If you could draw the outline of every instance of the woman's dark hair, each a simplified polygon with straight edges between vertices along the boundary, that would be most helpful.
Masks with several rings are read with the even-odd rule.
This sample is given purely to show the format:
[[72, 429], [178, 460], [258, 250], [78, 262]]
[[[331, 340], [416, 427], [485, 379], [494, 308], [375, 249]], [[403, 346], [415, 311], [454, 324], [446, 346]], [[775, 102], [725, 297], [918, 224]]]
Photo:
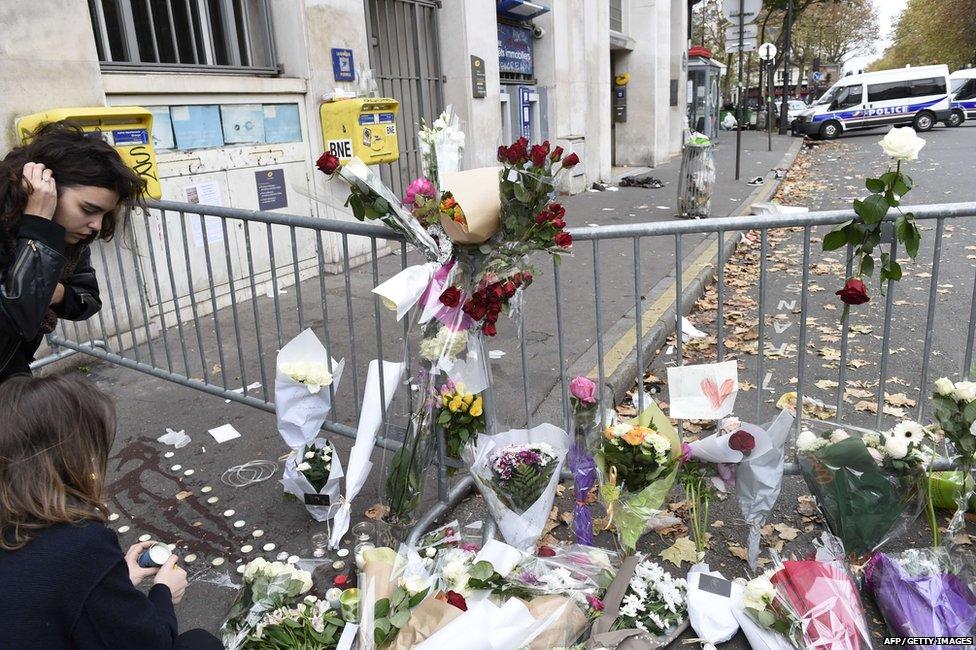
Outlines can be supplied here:
[[44, 123], [27, 137], [27, 143], [11, 150], [0, 163], [0, 237], [4, 246], [10, 250], [16, 240], [20, 218], [27, 203], [29, 194], [22, 183], [24, 165], [30, 162], [40, 163], [51, 169], [58, 189], [76, 186], [94, 186], [114, 190], [120, 198], [119, 207], [104, 216], [98, 238], [107, 241], [111, 240], [120, 222], [124, 222], [129, 210], [141, 200], [147, 183], [134, 171], [128, 167], [114, 148], [102, 139], [99, 132], [84, 132], [80, 125], [67, 121]]
[[115, 407], [111, 399], [89, 383], [63, 375], [40, 377], [22, 375], [10, 378], [0, 385], [0, 413], [4, 419], [0, 431], [0, 549], [15, 550], [30, 542], [38, 530], [60, 523], [77, 523], [88, 520], [106, 523], [103, 489], [108, 458], [115, 436]]

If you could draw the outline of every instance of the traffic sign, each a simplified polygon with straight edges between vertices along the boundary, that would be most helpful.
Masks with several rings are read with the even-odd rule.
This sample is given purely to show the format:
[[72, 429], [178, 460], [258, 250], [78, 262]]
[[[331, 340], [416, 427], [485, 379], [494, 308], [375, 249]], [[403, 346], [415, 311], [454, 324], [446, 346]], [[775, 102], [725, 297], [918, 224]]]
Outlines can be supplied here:
[[[733, 41], [737, 42], [739, 39], [739, 34], [738, 23], [725, 27], [725, 38], [726, 42]], [[742, 36], [745, 38], [757, 38], [758, 26], [754, 23], [748, 23], [743, 25]]]
[[[755, 51], [757, 48], [757, 40], [754, 36], [749, 38], [744, 38], [742, 50], [744, 52]], [[727, 41], [725, 51], [727, 54], [739, 52], [739, 40], [733, 41]]]
[[745, 23], [751, 22], [757, 18], [760, 12], [762, 5], [762, 0], [723, 0], [722, 7], [724, 16], [729, 20], [738, 23], [739, 18], [740, 3], [743, 9], [742, 15]]
[[778, 51], [775, 45], [767, 42], [758, 47], [759, 57], [762, 60], [770, 60], [774, 59]]
[[818, 71], [817, 72], [813, 72], [812, 77], [813, 81], [815, 82], [819, 82], [823, 77], [822, 73]]

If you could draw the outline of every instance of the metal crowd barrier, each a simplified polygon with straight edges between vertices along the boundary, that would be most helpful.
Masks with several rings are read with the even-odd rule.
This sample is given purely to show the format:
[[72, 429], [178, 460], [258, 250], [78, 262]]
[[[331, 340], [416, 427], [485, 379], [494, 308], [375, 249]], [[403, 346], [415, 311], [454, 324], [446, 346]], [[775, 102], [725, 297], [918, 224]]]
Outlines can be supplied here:
[[[62, 323], [47, 339], [59, 356], [77, 352], [272, 413], [276, 349], [310, 325], [337, 359], [346, 358], [346, 368], [333, 409], [323, 429], [353, 438], [360, 408], [361, 380], [369, 359], [400, 359], [409, 336], [408, 319], [397, 325], [370, 289], [394, 272], [420, 260], [395, 232], [376, 224], [154, 200], [149, 214], [134, 215], [127, 235], [110, 244], [97, 244], [92, 256], [100, 278], [103, 309], [86, 323]], [[758, 232], [760, 251], [757, 354], [755, 374], [755, 421], [772, 408], [764, 404], [770, 292], [781, 278], [768, 269], [769, 235], [772, 230], [793, 229], [802, 236], [802, 280], [795, 289], [800, 304], [796, 362], [796, 390], [799, 403], [806, 390], [813, 230], [853, 219], [851, 210], [573, 228], [575, 257], [545, 269], [528, 293], [554, 290], [554, 313], [540, 313], [542, 302], [528, 299], [518, 333], [509, 342], [521, 367], [521, 399], [496, 400], [502, 422], [531, 425], [545, 404], [539, 394], [557, 395], [554, 409], [569, 427], [571, 416], [567, 376], [580, 353], [571, 354], [567, 341], [567, 305], [574, 304], [573, 317], [592, 312], [594, 331], [575, 321], [572, 337], [593, 336], [600, 386], [606, 385], [607, 318], [632, 317], [635, 328], [637, 368], [644, 369], [652, 355], [643, 318], [651, 290], [642, 273], [642, 264], [654, 263], [647, 242], [662, 238], [672, 241], [674, 306], [666, 314], [672, 328], [690, 309], [682, 252], [709, 240], [716, 246], [717, 260], [711, 266], [719, 287], [715, 325], [717, 361], [725, 360], [725, 264], [735, 244], [732, 234]], [[958, 223], [976, 215], [976, 202], [910, 207], [919, 223], [935, 225], [927, 234], [915, 268], [921, 267], [931, 245], [931, 265], [923, 349], [916, 362], [919, 372], [916, 418], [924, 419], [934, 334], [940, 325], [966, 337], [964, 355], [954, 366], [960, 374], [970, 375], [976, 331], [976, 277], [969, 300], [969, 322], [938, 323], [939, 278], [947, 222]], [[530, 356], [523, 330], [537, 319], [549, 334], [555, 329], [559, 374], [549, 387], [530, 382]], [[875, 426], [881, 428], [897, 282], [886, 283]], [[473, 489], [469, 476], [450, 486], [444, 471], [438, 472], [438, 503], [421, 517], [414, 532], [418, 534]], [[852, 322], [858, 317], [856, 309], [842, 328], [835, 403], [838, 417], [843, 415]], [[605, 310], [606, 259], [612, 260], [614, 276], [633, 273], [633, 284], [613, 296], [616, 312]], [[385, 421], [376, 444], [385, 449], [396, 449], [399, 429], [395, 421]], [[567, 278], [574, 264], [592, 263], [592, 272]], [[634, 404], [641, 411], [648, 398], [639, 380]], [[682, 363], [682, 336], [676, 336], [674, 362]], [[895, 260], [898, 246], [891, 241], [881, 245]], [[748, 417], [746, 395], [740, 395], [741, 417]], [[836, 274], [829, 282], [839, 287], [845, 279]], [[874, 301], [859, 310], [876, 310]], [[259, 380], [261, 389], [247, 389]]]

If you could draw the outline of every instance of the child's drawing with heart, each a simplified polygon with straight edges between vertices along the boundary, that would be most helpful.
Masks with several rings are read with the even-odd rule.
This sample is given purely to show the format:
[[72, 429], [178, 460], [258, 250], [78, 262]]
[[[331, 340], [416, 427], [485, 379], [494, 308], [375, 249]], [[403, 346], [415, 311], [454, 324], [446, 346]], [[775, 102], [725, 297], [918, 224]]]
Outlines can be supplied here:
[[707, 398], [712, 408], [718, 410], [736, 389], [736, 381], [731, 378], [726, 379], [719, 387], [714, 378], [708, 378], [701, 381], [700, 386], [703, 393]]

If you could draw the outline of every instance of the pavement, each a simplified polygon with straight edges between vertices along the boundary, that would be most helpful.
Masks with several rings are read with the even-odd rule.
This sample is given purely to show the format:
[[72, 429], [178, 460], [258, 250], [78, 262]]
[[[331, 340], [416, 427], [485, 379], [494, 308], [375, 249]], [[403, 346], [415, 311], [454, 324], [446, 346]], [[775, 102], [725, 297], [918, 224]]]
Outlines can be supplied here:
[[[119, 428], [109, 471], [110, 509], [121, 516], [114, 523], [124, 547], [143, 534], [177, 545], [179, 554], [197, 556], [187, 567], [193, 581], [178, 611], [182, 627], [216, 629], [234, 598], [235, 565], [257, 556], [276, 557], [279, 553], [311, 557], [312, 536], [327, 529], [311, 520], [300, 503], [285, 499], [276, 478], [239, 489], [221, 482], [221, 475], [232, 466], [258, 459], [280, 461], [287, 450], [276, 430], [273, 414], [124, 368], [86, 360], [73, 371], [86, 374], [117, 401]], [[300, 311], [296, 289], [240, 305], [242, 358], [235, 360], [233, 315], [226, 308], [213, 317], [202, 317], [182, 335], [168, 328], [176, 373], [234, 387], [261, 381], [248, 395], [272, 398], [274, 351], [306, 326], [324, 335], [327, 320], [333, 356], [346, 358], [347, 368], [335, 403], [334, 418], [355, 428], [367, 362], [381, 350], [385, 359], [399, 359], [405, 329], [383, 311], [378, 322], [370, 288], [399, 269], [403, 261], [395, 254], [350, 271], [347, 286], [342, 276], [317, 277], [302, 283]], [[560, 358], [554, 328], [556, 305], [551, 261], [539, 258], [537, 278], [524, 305], [527, 390], [523, 390], [521, 353], [513, 322], [502, 321], [492, 347], [504, 353], [492, 366], [499, 422], [516, 427], [528, 422], [562, 421], [558, 395]], [[633, 243], [622, 240], [600, 243], [598, 265], [594, 265], [593, 246], [585, 243], [561, 265], [565, 367], [586, 372], [593, 368], [597, 308], [609, 332], [634, 309]], [[776, 185], [772, 172], [800, 140], [774, 136], [770, 153], [763, 133], [743, 132], [742, 180], [734, 182], [734, 134], [724, 133], [715, 153], [717, 178], [711, 212], [718, 217], [733, 214], [750, 201], [767, 197]], [[663, 221], [674, 217], [679, 160], [674, 159], [651, 170], [665, 185], [659, 189], [623, 188], [564, 197], [570, 227]], [[643, 238], [640, 247], [642, 273], [637, 293], [649, 305], [664, 293], [675, 263], [673, 239]], [[368, 481], [353, 510], [353, 523], [363, 519], [364, 511], [379, 500], [386, 451], [374, 452], [375, 476]], [[687, 235], [683, 241], [686, 265], [708, 257], [709, 240]], [[349, 571], [351, 559], [332, 552], [317, 574], [325, 584], [338, 571]], [[154, 440], [168, 429], [185, 430], [193, 442], [180, 450], [166, 447]], [[218, 444], [206, 431], [229, 422], [243, 437]], [[480, 517], [477, 496], [456, 512], [472, 521]], [[347, 457], [350, 441], [335, 437], [342, 458]], [[395, 403], [390, 418], [393, 430], [404, 408]], [[755, 176], [765, 176], [767, 184], [755, 188], [745, 182]], [[594, 277], [600, 277], [602, 295], [598, 305], [594, 298]], [[187, 346], [185, 364], [175, 345], [182, 338]], [[164, 358], [159, 339], [153, 345], [158, 360]], [[263, 343], [264, 359], [256, 354], [257, 336]], [[246, 323], [253, 306], [257, 322]], [[332, 569], [331, 562], [344, 562], [342, 569]], [[328, 304], [327, 319], [323, 309], [323, 295]], [[143, 360], [149, 348], [140, 346]], [[607, 339], [609, 350], [617, 339]]]

